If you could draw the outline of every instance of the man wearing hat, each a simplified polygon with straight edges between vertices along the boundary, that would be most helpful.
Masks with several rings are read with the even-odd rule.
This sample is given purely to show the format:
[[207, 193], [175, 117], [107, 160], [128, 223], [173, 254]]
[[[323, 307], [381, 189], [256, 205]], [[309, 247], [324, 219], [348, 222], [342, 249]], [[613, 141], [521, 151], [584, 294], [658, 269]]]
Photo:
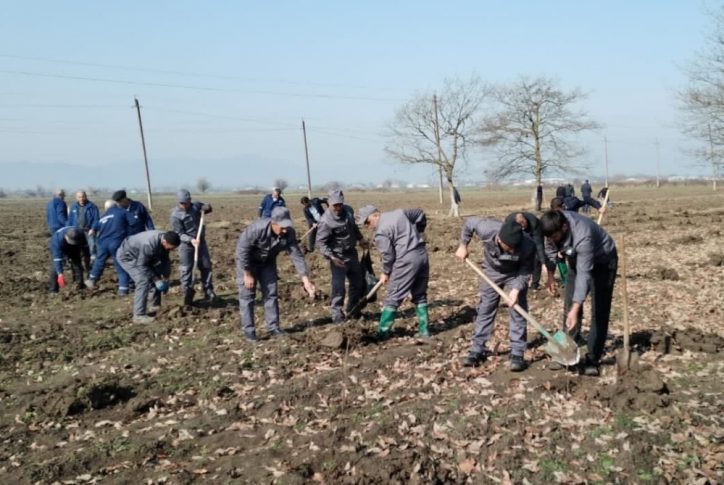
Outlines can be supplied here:
[[128, 235], [134, 235], [142, 231], [155, 229], [152, 219], [144, 205], [140, 202], [128, 198], [125, 190], [119, 190], [113, 193], [112, 198], [118, 205], [126, 211], [126, 215], [128, 222]]
[[[471, 217], [466, 220], [462, 228], [459, 247], [454, 255], [464, 261], [468, 256], [468, 245], [475, 234], [482, 241], [484, 256], [481, 270], [498, 286], [509, 292], [510, 299], [527, 311], [527, 290], [535, 259], [535, 243], [522, 229], [514, 215], [503, 222], [477, 217]], [[488, 352], [486, 345], [493, 332], [493, 327], [499, 304], [500, 295], [483, 280], [480, 287], [480, 299], [470, 352], [463, 362], [463, 366], [476, 366], [487, 359]], [[509, 310], [509, 329], [511, 353], [510, 358], [510, 369], [516, 372], [524, 370], [526, 366], [524, 355], [527, 345], [527, 328], [525, 319], [511, 306]]]
[[192, 202], [191, 196], [188, 190], [182, 189], [177, 194], [177, 206], [171, 211], [171, 228], [180, 235], [181, 243], [178, 248], [181, 286], [185, 306], [192, 306], [194, 294], [193, 283], [193, 271], [195, 250], [198, 246], [198, 259], [197, 264], [201, 274], [201, 281], [206, 298], [212, 302], [218, 300], [213, 288], [212, 275], [212, 264], [205, 238], [206, 226], [202, 230], [199, 237], [198, 232], [202, 213], [207, 214], [213, 211], [211, 205], [199, 202]]
[[316, 290], [308, 276], [308, 270], [298, 244], [289, 211], [286, 207], [275, 207], [270, 218], [262, 218], [247, 226], [240, 235], [236, 248], [236, 280], [239, 291], [239, 299], [242, 329], [247, 340], [251, 342], [257, 342], [254, 318], [254, 311], [257, 285], [260, 286], [268, 332], [272, 336], [283, 335], [280, 324], [277, 283], [278, 278], [276, 260], [279, 253], [284, 251], [290, 254], [296, 270], [302, 280], [305, 289], [310, 296], [314, 297]]
[[125, 296], [129, 291], [129, 275], [120, 265], [116, 257], [116, 253], [122, 242], [128, 235], [128, 221], [126, 211], [115, 202], [111, 200], [106, 203], [107, 209], [99, 221], [95, 228], [98, 238], [98, 253], [89, 276], [85, 283], [88, 288], [93, 289], [103, 273], [107, 259], [112, 256], [118, 280], [118, 295]]
[[[168, 291], [168, 279], [171, 269], [169, 252], [179, 246], [181, 242], [178, 234], [172, 231], [166, 232], [150, 230], [129, 237], [124, 240], [116, 252], [116, 258], [123, 269], [128, 273], [135, 283], [136, 287], [134, 295], [133, 318], [133, 323], [150, 323], [154, 321], [153, 317], [147, 315], [147, 311], [152, 312], [157, 311], [161, 302], [161, 294]], [[147, 308], [149, 298], [152, 303], [151, 307]]]
[[[581, 364], [581, 370], [585, 375], [598, 376], [600, 363], [608, 330], [613, 291], [618, 261], [617, 251], [614, 240], [594, 221], [588, 217], [569, 211], [552, 211], [545, 212], [541, 218], [541, 229], [547, 241], [546, 250], [549, 258], [554, 258], [558, 252], [564, 256], [568, 264], [568, 282], [565, 289], [563, 327], [575, 339], [579, 338], [582, 323], [583, 303], [588, 293], [592, 293], [590, 328], [588, 336], [588, 352]], [[551, 292], [555, 286], [553, 273], [549, 272], [547, 285]]]
[[[344, 193], [340, 190], [334, 190], [329, 192], [327, 199], [330, 209], [324, 212], [317, 228], [316, 246], [320, 253], [329, 261], [332, 275], [331, 310], [333, 323], [342, 323], [344, 319], [343, 308], [345, 296], [345, 278], [349, 283], [349, 298], [347, 304], [347, 313], [356, 307], [364, 291], [365, 283], [363, 270], [360, 264], [356, 248], [356, 244], [363, 242], [363, 237], [358, 227], [355, 223], [353, 210], [349, 206], [344, 204]], [[359, 318], [360, 314], [359, 309], [355, 315], [349, 315], [353, 318]]]
[[272, 212], [274, 208], [279, 207], [286, 207], [285, 199], [281, 196], [282, 190], [278, 187], [273, 187], [271, 194], [266, 194], [261, 203], [258, 209], [258, 214], [259, 218], [270, 218]]
[[87, 242], [85, 234], [82, 230], [74, 227], [65, 227], [58, 230], [51, 236], [50, 245], [50, 250], [52, 257], [52, 262], [49, 277], [49, 292], [56, 293], [67, 285], [64, 274], [64, 262], [66, 258], [70, 261], [74, 279], [79, 289], [83, 289], [83, 277], [82, 258], [84, 254], [87, 254]]
[[387, 288], [377, 334], [380, 339], [388, 337], [399, 306], [409, 293], [412, 297], [412, 303], [415, 304], [418, 321], [418, 337], [426, 338], [430, 336], [428, 326], [427, 290], [429, 275], [429, 262], [423, 235], [426, 225], [426, 217], [422, 209], [399, 209], [382, 213], [374, 206], [368, 204], [359, 210], [358, 224], [368, 227], [375, 231], [374, 240], [381, 257], [382, 269], [380, 279]]

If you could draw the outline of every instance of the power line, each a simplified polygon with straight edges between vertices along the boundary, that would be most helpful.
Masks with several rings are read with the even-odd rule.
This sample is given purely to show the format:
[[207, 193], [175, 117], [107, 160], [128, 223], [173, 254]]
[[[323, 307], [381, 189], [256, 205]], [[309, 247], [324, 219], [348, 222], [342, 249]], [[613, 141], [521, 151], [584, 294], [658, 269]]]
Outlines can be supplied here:
[[385, 102], [398, 102], [398, 99], [376, 97], [354, 96], [323, 94], [299, 93], [258, 90], [245, 90], [178, 84], [154, 82], [134, 81], [106, 78], [68, 75], [27, 71], [0, 70], [0, 73], [33, 77], [52, 78], [93, 82], [115, 84], [143, 86], [161, 88], [186, 89], [213, 92], [231, 92], [245, 94], [287, 97], [328, 99]]
[[364, 88], [364, 87], [331, 83], [304, 82], [283, 80], [269, 80], [227, 75], [203, 73], [186, 71], [166, 70], [114, 64], [96, 63], [84, 61], [75, 61], [73, 60], [23, 56], [8, 54], [0, 54], [0, 57], [5, 58], [32, 61], [48, 62], [52, 63], [105, 68], [164, 74], [178, 75], [194, 77], [200, 77], [212, 79], [229, 80], [252, 82], [274, 83], [301, 86], [336, 87]]

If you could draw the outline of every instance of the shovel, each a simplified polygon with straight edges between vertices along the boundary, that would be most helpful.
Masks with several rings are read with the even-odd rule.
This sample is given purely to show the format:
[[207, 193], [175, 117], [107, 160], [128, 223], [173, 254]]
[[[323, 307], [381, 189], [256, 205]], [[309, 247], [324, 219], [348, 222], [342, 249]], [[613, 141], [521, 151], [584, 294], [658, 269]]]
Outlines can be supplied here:
[[[610, 190], [610, 186], [607, 191], [602, 204], [601, 207], [606, 209], [607, 211], [607, 203], [609, 198]], [[598, 217], [597, 224], [600, 226], [605, 212], [600, 212]]]
[[513, 307], [520, 315], [548, 340], [544, 348], [552, 360], [566, 366], [571, 366], [577, 364], [580, 359], [580, 355], [578, 347], [573, 339], [566, 333], [562, 331], [558, 331], [552, 335], [544, 328], [527, 312], [518, 304], [513, 305], [509, 295], [506, 293], [497, 285], [475, 264], [466, 258], [465, 262], [485, 281], [499, 294], [508, 305]]
[[364, 307], [367, 303], [376, 293], [380, 289], [382, 285], [382, 281], [378, 281], [368, 293], [362, 297], [359, 301], [350, 311], [345, 314], [345, 319], [354, 314], [360, 309]]
[[199, 242], [199, 244], [194, 249], [194, 262], [192, 272], [192, 274], [195, 281], [195, 276], [198, 265], [198, 255], [199, 253], [200, 239], [202, 232], [204, 224], [204, 213], [202, 210], [201, 214], [199, 227], [196, 238]]
[[630, 369], [631, 367], [630, 337], [630, 333], [628, 309], [627, 283], [626, 270], [625, 241], [624, 236], [621, 236], [620, 246], [621, 254], [621, 266], [623, 301], [623, 320], [624, 324], [623, 349], [617, 354], [617, 365], [619, 372], [624, 372]]

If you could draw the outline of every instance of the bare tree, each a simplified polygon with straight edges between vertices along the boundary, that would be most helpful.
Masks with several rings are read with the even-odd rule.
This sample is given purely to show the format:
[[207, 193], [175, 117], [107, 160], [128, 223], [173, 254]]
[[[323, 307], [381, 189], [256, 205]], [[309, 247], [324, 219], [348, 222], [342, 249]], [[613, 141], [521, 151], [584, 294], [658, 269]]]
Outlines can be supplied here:
[[575, 136], [584, 131], [598, 129], [598, 124], [588, 118], [584, 111], [576, 108], [577, 104], [586, 99], [586, 95], [579, 89], [564, 92], [552, 79], [541, 77], [533, 79], [522, 78], [513, 85], [496, 89], [495, 96], [498, 106], [494, 115], [487, 117], [481, 125], [479, 142], [485, 146], [493, 146], [497, 151], [496, 161], [491, 164], [486, 172], [490, 179], [498, 181], [514, 175], [529, 174], [534, 176], [537, 184], [541, 185], [544, 174], [557, 171], [564, 172], [581, 165], [574, 162], [584, 154], [583, 148], [576, 143]]
[[288, 187], [288, 183], [285, 179], [281, 178], [277, 178], [274, 182], [274, 187], [278, 187], [281, 191], [283, 191]]
[[203, 194], [204, 194], [211, 188], [211, 184], [206, 177], [200, 177], [197, 181], [197, 187], [199, 191]]
[[[459, 169], [460, 161], [465, 162], [472, 146], [471, 142], [479, 124], [483, 106], [490, 92], [489, 86], [477, 77], [472, 77], [468, 80], [452, 79], [445, 80], [437, 98], [437, 120], [432, 92], [418, 95], [399, 108], [393, 121], [388, 128], [386, 152], [401, 163], [408, 164], [429, 164], [439, 168], [447, 181], [450, 198], [450, 216], [459, 216], [458, 202], [455, 196], [456, 169]], [[439, 128], [439, 142], [437, 133]]]
[[717, 180], [724, 166], [724, 7], [709, 12], [713, 23], [712, 29], [707, 37], [705, 49], [699, 52], [685, 69], [688, 79], [688, 86], [679, 93], [680, 109], [683, 116], [682, 131], [698, 141], [699, 145], [692, 150], [694, 155], [711, 170], [713, 182], [713, 190], [717, 190]]

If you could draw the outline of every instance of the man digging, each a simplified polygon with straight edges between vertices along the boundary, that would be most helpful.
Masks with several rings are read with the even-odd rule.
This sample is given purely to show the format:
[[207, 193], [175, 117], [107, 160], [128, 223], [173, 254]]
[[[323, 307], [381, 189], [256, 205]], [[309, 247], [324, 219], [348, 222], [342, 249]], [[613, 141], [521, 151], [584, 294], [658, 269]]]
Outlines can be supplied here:
[[[317, 228], [316, 246], [319, 251], [330, 263], [332, 289], [331, 294], [331, 310], [333, 323], [342, 323], [344, 319], [343, 307], [345, 298], [345, 279], [349, 280], [349, 297], [347, 303], [347, 313], [357, 307], [365, 287], [364, 273], [356, 249], [357, 244], [363, 242], [363, 237], [354, 220], [354, 215], [350, 207], [344, 204], [344, 196], [342, 190], [332, 190], [328, 196], [329, 210], [324, 212]], [[361, 313], [358, 308], [351, 318], [359, 318]]]
[[[541, 226], [548, 243], [546, 248], [549, 259], [554, 259], [557, 253], [563, 254], [568, 262], [568, 283], [565, 290], [563, 327], [575, 339], [579, 336], [581, 329], [582, 305], [588, 293], [592, 292], [590, 329], [588, 337], [588, 351], [580, 366], [580, 370], [584, 375], [595, 376], [601, 375], [599, 368], [608, 329], [613, 291], [618, 262], [617, 250], [613, 239], [594, 221], [588, 217], [567, 211], [548, 211], [541, 217]], [[554, 291], [555, 283], [552, 272], [549, 272], [547, 285], [550, 291]], [[554, 362], [550, 367], [555, 370], [562, 367]]]
[[[521, 372], [527, 367], [524, 356], [527, 345], [527, 324], [524, 317], [513, 308], [516, 303], [527, 312], [527, 296], [528, 280], [532, 274], [535, 258], [535, 242], [524, 233], [514, 214], [503, 222], [477, 217], [471, 217], [466, 220], [462, 228], [459, 247], [454, 255], [464, 261], [468, 256], [468, 245], [475, 234], [482, 242], [484, 253], [482, 270], [495, 284], [508, 291], [512, 303], [509, 308], [510, 360], [510, 371]], [[463, 361], [463, 365], [467, 367], [477, 366], [486, 360], [489, 352], [486, 346], [492, 335], [495, 318], [499, 307], [500, 295], [484, 280], [480, 287], [480, 299], [470, 352]]]
[[429, 276], [429, 262], [423, 234], [426, 226], [426, 215], [421, 209], [399, 209], [382, 213], [372, 205], [366, 205], [359, 210], [358, 224], [371, 228], [374, 232], [374, 240], [381, 257], [382, 269], [380, 280], [387, 288], [377, 333], [378, 339], [384, 339], [388, 337], [396, 316], [398, 307], [410, 292], [412, 302], [416, 307], [418, 323], [418, 332], [416, 336], [422, 338], [429, 338], [428, 319], [427, 291]]
[[177, 194], [177, 205], [171, 212], [171, 225], [174, 231], [179, 234], [181, 243], [178, 247], [180, 278], [184, 306], [190, 307], [193, 303], [194, 291], [194, 271], [195, 249], [198, 248], [198, 268], [201, 274], [201, 281], [205, 296], [212, 304], [218, 300], [213, 288], [212, 275], [212, 264], [205, 236], [206, 230], [205, 226], [199, 235], [200, 222], [202, 215], [212, 212], [212, 205], [199, 202], [193, 202], [189, 191], [182, 189]]
[[[161, 294], [168, 291], [168, 279], [171, 269], [169, 252], [178, 247], [181, 240], [175, 231], [164, 232], [156, 230], [149, 230], [130, 236], [123, 241], [116, 253], [116, 257], [122, 267], [135, 283], [135, 289], [133, 309], [133, 323], [151, 324], [155, 319], [147, 314], [147, 312], [155, 312], [160, 308], [161, 300]], [[152, 306], [147, 308], [149, 296], [152, 302]]]
[[52, 236], [50, 240], [50, 250], [52, 257], [52, 262], [49, 277], [49, 293], [56, 293], [67, 285], [64, 274], [64, 260], [69, 259], [73, 273], [74, 280], [80, 290], [84, 287], [83, 276], [82, 258], [87, 252], [87, 243], [85, 233], [80, 229], [72, 227], [65, 227], [56, 231]]
[[269, 334], [273, 337], [284, 335], [280, 327], [280, 322], [277, 285], [278, 277], [276, 259], [281, 250], [290, 254], [296, 270], [302, 280], [305, 289], [311, 298], [315, 296], [316, 290], [308, 276], [308, 270], [298, 244], [289, 211], [286, 207], [275, 207], [271, 213], [271, 218], [261, 218], [246, 227], [238, 239], [236, 250], [236, 280], [239, 291], [239, 300], [242, 329], [247, 340], [252, 343], [258, 342], [254, 319], [254, 312], [257, 284], [261, 287], [265, 317]]

